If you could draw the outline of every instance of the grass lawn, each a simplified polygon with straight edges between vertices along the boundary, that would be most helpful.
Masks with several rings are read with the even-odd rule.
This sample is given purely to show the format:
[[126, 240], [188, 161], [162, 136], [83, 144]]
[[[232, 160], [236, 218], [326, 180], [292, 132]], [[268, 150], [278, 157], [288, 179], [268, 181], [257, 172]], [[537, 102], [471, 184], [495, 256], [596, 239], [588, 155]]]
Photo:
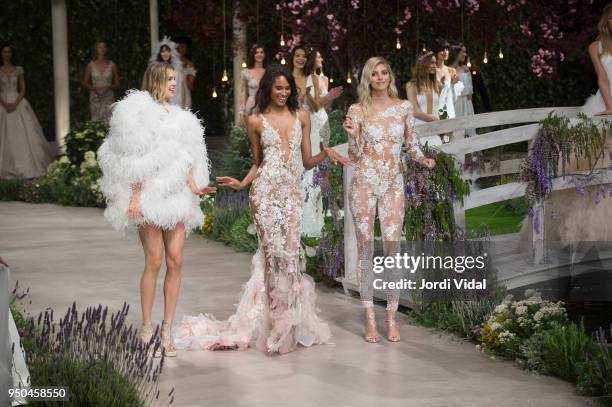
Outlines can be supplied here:
[[515, 233], [520, 231], [522, 221], [527, 212], [527, 207], [524, 198], [516, 198], [516, 199], [494, 203], [476, 208], [470, 209], [466, 211], [466, 224], [467, 230], [475, 230], [481, 232], [488, 232], [492, 235]]

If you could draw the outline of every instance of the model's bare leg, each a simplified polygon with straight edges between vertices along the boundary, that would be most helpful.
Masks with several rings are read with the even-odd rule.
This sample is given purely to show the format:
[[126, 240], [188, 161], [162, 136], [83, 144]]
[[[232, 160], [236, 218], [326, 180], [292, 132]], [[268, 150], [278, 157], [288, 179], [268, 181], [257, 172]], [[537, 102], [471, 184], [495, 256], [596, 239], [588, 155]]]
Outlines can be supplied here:
[[176, 356], [176, 348], [172, 338], [171, 328], [175, 313], [179, 295], [181, 282], [183, 258], [183, 254], [185, 239], [185, 230], [184, 225], [179, 223], [174, 229], [162, 232], [166, 255], [166, 263], [167, 269], [164, 281], [164, 319], [161, 332], [162, 342], [166, 356]]
[[163, 245], [162, 232], [159, 228], [149, 225], [144, 225], [139, 228], [139, 237], [143, 247], [145, 258], [145, 267], [140, 282], [141, 307], [143, 324], [140, 333], [144, 342], [149, 342], [153, 334], [152, 322], [152, 311], [154, 300], [158, 274], [161, 267], [163, 252]]

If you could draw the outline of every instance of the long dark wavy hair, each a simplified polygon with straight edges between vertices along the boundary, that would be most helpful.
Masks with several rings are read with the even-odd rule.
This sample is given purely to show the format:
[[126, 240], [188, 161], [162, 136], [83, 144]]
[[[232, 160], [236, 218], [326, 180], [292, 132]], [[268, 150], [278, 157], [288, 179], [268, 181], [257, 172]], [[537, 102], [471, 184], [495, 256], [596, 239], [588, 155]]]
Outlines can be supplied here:
[[249, 50], [247, 57], [247, 68], [250, 69], [254, 68], [255, 64], [255, 60], [254, 58], [256, 53], [258, 49], [262, 49], [264, 53], [264, 57], [263, 66], [265, 69], [266, 65], [266, 54], [265, 49], [263, 46], [256, 43], [257, 44], [253, 44]]
[[298, 93], [295, 81], [291, 73], [285, 66], [278, 64], [272, 64], [266, 68], [266, 70], [260, 81], [258, 90], [255, 97], [255, 106], [252, 108], [250, 113], [263, 113], [271, 103], [271, 94], [274, 81], [281, 76], [285, 77], [289, 84], [291, 89], [291, 93], [288, 98], [286, 104], [291, 113], [296, 112], [299, 108], [299, 104], [297, 96]]
[[[455, 44], [450, 47], [449, 56], [449, 60], [448, 58], [449, 65], [454, 65], [461, 51], [464, 47], [464, 44], [460, 43], [456, 44]], [[462, 63], [458, 63], [458, 65], [463, 65], [466, 63], [464, 62]]]
[[312, 75], [310, 74], [316, 73], [317, 67], [316, 69], [316, 64], [317, 54], [319, 54], [319, 51], [315, 48], [310, 48], [307, 52], [307, 58], [306, 63], [304, 69], [304, 75], [307, 76]]
[[[301, 45], [299, 45], [295, 48], [294, 48], [290, 55], [289, 61], [288, 62], [288, 66], [289, 72], [291, 72], [292, 73], [294, 69], [293, 62], [295, 55], [296, 54], [298, 50], [303, 50], [305, 53], [307, 59], [308, 59], [309, 49], [308, 47]], [[306, 70], [307, 62], [306, 63], [304, 67], [304, 70]]]
[[[8, 43], [3, 43], [0, 48], [0, 52], [6, 48], [9, 48], [11, 51], [11, 58], [10, 62], [15, 65], [16, 65], [15, 61], [15, 57], [16, 53], [15, 48], [12, 44]], [[0, 66], [4, 64], [3, 58], [0, 57]]]
[[161, 55], [161, 52], [166, 49], [167, 50], [171, 53], [170, 56], [169, 60], [166, 62], [170, 64], [172, 63], [172, 51], [170, 47], [168, 45], [164, 44], [165, 45], [160, 46], [159, 51], [157, 55], [156, 61], [159, 62], [165, 62], [163, 59]]

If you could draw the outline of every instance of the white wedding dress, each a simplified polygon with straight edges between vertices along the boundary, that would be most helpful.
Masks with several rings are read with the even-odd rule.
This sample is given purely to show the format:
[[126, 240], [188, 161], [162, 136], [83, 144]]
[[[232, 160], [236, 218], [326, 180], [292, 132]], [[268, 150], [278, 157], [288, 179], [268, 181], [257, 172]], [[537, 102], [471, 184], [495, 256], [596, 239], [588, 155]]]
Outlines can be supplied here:
[[[45, 138], [41, 127], [37, 118], [28, 101], [24, 97], [14, 111], [9, 113], [4, 107], [0, 106], [0, 178], [34, 178], [42, 176], [46, 173], [47, 166], [53, 161], [54, 155], [51, 145]], [[14, 103], [19, 95], [18, 85], [20, 76], [24, 74], [22, 67], [18, 65], [11, 74], [6, 75], [0, 71], [0, 93], [2, 100], [8, 103]]]
[[[304, 172], [302, 183], [305, 199], [303, 211], [302, 235], [313, 237], [320, 237], [324, 223], [324, 219], [321, 188], [313, 184], [314, 173], [318, 168], [314, 168]], [[320, 143], [327, 137], [322, 133], [329, 132], [328, 114], [323, 106], [318, 111], [314, 111], [305, 101], [304, 106], [305, 110], [310, 111], [311, 127], [310, 131], [311, 151], [313, 156], [320, 152]], [[320, 96], [323, 97], [328, 93], [327, 85], [319, 78]], [[310, 86], [310, 93], [314, 97], [314, 87], [312, 79], [312, 74], [307, 79], [307, 87]]]
[[[458, 70], [457, 73], [461, 82], [464, 86], [462, 91], [457, 96], [455, 103], [455, 111], [456, 117], [461, 117], [474, 115], [474, 109], [472, 101], [469, 97], [473, 96], [473, 85], [470, 70], [462, 71]], [[461, 131], [454, 132], [454, 138], [471, 137], [476, 135], [476, 132], [474, 128], [469, 128]]]
[[[434, 91], [432, 91], [432, 109], [430, 112], [428, 109], [427, 98], [426, 94], [422, 93], [417, 95], [417, 102], [421, 111], [425, 113], [430, 114], [439, 115], [439, 110], [444, 107], [444, 99], [440, 98], [440, 95]], [[433, 136], [418, 137], [418, 140], [421, 145], [425, 145], [426, 143], [430, 146], [438, 146], [442, 144], [441, 138], [437, 135], [431, 135]], [[414, 118], [415, 126], [427, 122]], [[418, 135], [418, 128], [416, 128], [414, 132]], [[440, 94], [446, 95], [446, 93], [442, 93]]]

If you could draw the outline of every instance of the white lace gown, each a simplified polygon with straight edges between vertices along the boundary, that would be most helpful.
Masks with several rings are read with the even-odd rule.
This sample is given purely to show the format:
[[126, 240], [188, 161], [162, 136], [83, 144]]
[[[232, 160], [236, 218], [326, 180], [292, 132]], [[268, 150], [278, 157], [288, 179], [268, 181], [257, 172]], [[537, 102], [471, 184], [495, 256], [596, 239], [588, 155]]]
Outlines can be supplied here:
[[[324, 223], [322, 196], [320, 187], [313, 185], [314, 172], [316, 168], [305, 171], [302, 181], [305, 199], [303, 211], [302, 231], [302, 235], [312, 237], [320, 237]], [[306, 102], [303, 107], [310, 112], [311, 126], [311, 130], [310, 134], [312, 155], [314, 156], [320, 152], [320, 143], [330, 137], [325, 134], [329, 132], [328, 114], [323, 106], [318, 111], [314, 111]], [[328, 94], [327, 86], [322, 79], [319, 79], [320, 95], [322, 97]], [[311, 87], [310, 93], [314, 97], [314, 87], [311, 74], [307, 80], [307, 86]]]
[[[101, 121], [107, 123], [109, 122], [111, 114], [111, 105], [115, 102], [114, 91], [110, 90], [101, 96], [91, 90], [89, 99], [90, 103], [90, 113], [92, 121]], [[112, 68], [114, 63], [111, 60], [107, 65], [106, 69], [99, 72], [94, 62], [90, 62], [91, 70], [91, 79], [93, 87], [111, 86], [113, 81], [113, 70]]]
[[182, 107], [185, 109], [192, 109], [192, 96], [191, 91], [188, 87], [187, 80], [186, 80], [188, 76], [192, 76], [195, 78], [197, 75], [197, 71], [193, 65], [187, 65], [183, 64], [184, 69], [183, 70], [183, 95], [182, 99], [183, 103]]
[[[470, 70], [462, 71], [458, 70], [458, 75], [463, 86], [463, 89], [457, 96], [455, 104], [455, 111], [456, 117], [461, 117], [474, 115], [473, 101], [467, 98], [473, 96], [473, 85]], [[461, 131], [454, 132], [454, 137], [471, 137], [476, 135], [475, 128], [469, 128]]]
[[201, 314], [197, 316], [185, 316], [174, 331], [177, 347], [183, 349], [210, 349], [220, 346], [235, 349], [254, 347], [269, 354], [290, 352], [300, 345], [308, 347], [317, 344], [328, 343], [331, 335], [328, 325], [317, 316], [315, 284], [311, 277], [301, 271], [299, 258], [303, 197], [300, 180], [303, 172], [302, 158], [300, 149], [302, 136], [300, 120], [296, 117], [292, 133], [285, 144], [279, 132], [270, 125], [265, 117], [261, 115], [264, 128], [260, 140], [263, 150], [263, 161], [251, 186], [249, 200], [256, 226], [259, 244], [251, 264], [251, 277], [244, 286], [235, 313], [226, 320], [219, 320], [209, 314]]
[[255, 98], [257, 91], [259, 87], [259, 82], [250, 69], [244, 69], [241, 73], [241, 86], [244, 88], [240, 91], [244, 92], [245, 104], [243, 114], [246, 117], [250, 115], [252, 109], [255, 105]]
[[[53, 160], [54, 154], [51, 145], [45, 138], [39, 122], [29, 103], [24, 97], [17, 106], [16, 110], [10, 113], [2, 106], [0, 106], [0, 178], [35, 178], [45, 175], [47, 167]], [[20, 76], [24, 74], [23, 68], [18, 65], [12, 73], [8, 74], [0, 72], [0, 95], [5, 102], [12, 103], [16, 101], [19, 95], [18, 85]]]

